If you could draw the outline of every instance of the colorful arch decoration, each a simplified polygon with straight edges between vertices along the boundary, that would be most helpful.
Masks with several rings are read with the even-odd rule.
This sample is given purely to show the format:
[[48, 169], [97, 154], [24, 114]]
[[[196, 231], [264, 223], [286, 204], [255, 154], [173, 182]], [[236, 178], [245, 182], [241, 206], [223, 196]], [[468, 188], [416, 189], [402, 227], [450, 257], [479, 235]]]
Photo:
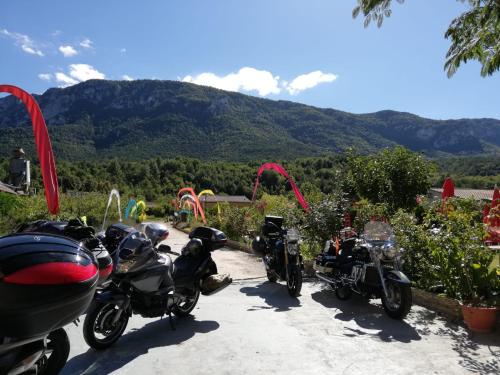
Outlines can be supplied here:
[[143, 222], [146, 218], [146, 211], [147, 207], [145, 202], [141, 200], [137, 202], [135, 206], [131, 209], [130, 215], [135, 217], [139, 222]]
[[59, 188], [55, 161], [47, 128], [44, 118], [38, 104], [34, 98], [27, 92], [18, 87], [11, 85], [0, 85], [0, 92], [10, 93], [19, 99], [23, 102], [31, 118], [37, 152], [39, 158], [47, 205], [49, 212], [54, 215], [59, 212]]
[[121, 210], [120, 195], [118, 190], [116, 189], [112, 189], [109, 195], [107, 204], [101, 230], [104, 230], [107, 217], [109, 211], [109, 207], [110, 207], [114, 196], [115, 198], [116, 196], [117, 204], [117, 209], [119, 217], [119, 222], [122, 222], [122, 215]]
[[136, 206], [137, 203], [135, 199], [131, 198], [128, 203], [125, 209], [125, 216], [126, 220], [130, 216], [132, 208]]
[[146, 218], [146, 211], [147, 207], [145, 202], [141, 200], [137, 202], [134, 198], [130, 199], [128, 204], [125, 210], [125, 217], [126, 219], [130, 217], [131, 218], [133, 217], [140, 222], [144, 221]]
[[198, 217], [198, 211], [197, 207], [196, 200], [191, 194], [186, 194], [181, 197], [180, 202], [182, 208], [190, 207], [189, 208], [193, 211], [196, 221]]
[[190, 213], [192, 211], [196, 221], [198, 218], [198, 212], [197, 207], [195, 202], [189, 200], [185, 200], [183, 205], [182, 208], [184, 209], [188, 208]]
[[199, 201], [198, 197], [192, 187], [185, 187], [183, 188], [182, 188], [178, 191], [177, 196], [176, 203], [177, 209], [180, 209], [180, 202], [182, 194], [182, 193], [186, 192], [193, 197], [196, 207], [198, 214], [202, 217], [203, 223], [207, 224], [206, 223], [206, 219], [205, 216], [204, 211]]
[[[202, 191], [198, 194], [198, 199], [199, 199], [204, 195], [208, 195], [215, 196], [215, 194], [212, 190], [208, 189], [206, 189]], [[217, 212], [220, 217], [221, 214], [221, 210], [220, 205], [217, 201]]]
[[258, 170], [256, 179], [253, 190], [252, 201], [255, 201], [256, 193], [257, 189], [259, 185], [259, 181], [260, 177], [265, 170], [273, 170], [285, 177], [290, 184], [299, 203], [306, 212], [310, 211], [309, 210], [309, 206], [307, 202], [296, 185], [291, 177], [284, 168], [280, 165], [276, 163], [263, 163]]

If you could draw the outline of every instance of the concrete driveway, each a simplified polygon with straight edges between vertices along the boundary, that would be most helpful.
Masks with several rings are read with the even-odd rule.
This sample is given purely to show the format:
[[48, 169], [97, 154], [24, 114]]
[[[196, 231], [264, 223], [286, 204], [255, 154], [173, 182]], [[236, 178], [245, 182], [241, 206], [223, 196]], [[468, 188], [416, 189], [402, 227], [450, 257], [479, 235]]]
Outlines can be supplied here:
[[[235, 280], [232, 285], [216, 295], [201, 298], [191, 318], [174, 319], [176, 330], [171, 329], [168, 319], [149, 319], [133, 316], [123, 337], [110, 349], [100, 352], [89, 349], [84, 342], [81, 327], [67, 326], [72, 347], [69, 359], [63, 374], [211, 374], [463, 374], [467, 373], [486, 374], [498, 374], [500, 363], [500, 334], [471, 335], [462, 327], [447, 322], [429, 310], [415, 305], [406, 321], [395, 321], [386, 316], [381, 306], [355, 297], [345, 302], [337, 300], [333, 292], [321, 282], [310, 280], [304, 283], [301, 298], [290, 298], [284, 285], [266, 282], [261, 262], [250, 255], [237, 251], [225, 249], [214, 252], [214, 257], [221, 272], [231, 272]], [[187, 240], [187, 235], [173, 230], [167, 242], [177, 251]]]

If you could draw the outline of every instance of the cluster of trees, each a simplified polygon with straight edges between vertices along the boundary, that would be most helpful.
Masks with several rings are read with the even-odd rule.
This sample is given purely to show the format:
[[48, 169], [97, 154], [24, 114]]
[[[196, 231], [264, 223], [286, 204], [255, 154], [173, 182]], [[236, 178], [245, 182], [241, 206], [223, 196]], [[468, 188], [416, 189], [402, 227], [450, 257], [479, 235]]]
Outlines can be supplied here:
[[[433, 162], [419, 154], [411, 152], [401, 147], [387, 149], [371, 156], [365, 156], [347, 152], [333, 156], [304, 158], [280, 162], [287, 170], [304, 193], [320, 192], [324, 194], [330, 194], [340, 188], [351, 195], [356, 194], [375, 202], [394, 200], [390, 205], [407, 206], [410, 200], [419, 192], [425, 192], [430, 185], [440, 186], [447, 175], [451, 175], [459, 187], [492, 188], [496, 182], [500, 185], [500, 159], [493, 157], [477, 157], [444, 159]], [[172, 159], [159, 158], [142, 161], [127, 161], [116, 159], [99, 161], [59, 162], [57, 166], [62, 193], [71, 191], [108, 193], [112, 188], [118, 188], [121, 193], [141, 196], [150, 201], [173, 195], [183, 186], [193, 186], [196, 190], [211, 189], [219, 194], [251, 196], [257, 170], [264, 160], [246, 162], [204, 161], [197, 159], [179, 157]], [[281, 194], [289, 192], [290, 188], [285, 179], [271, 171], [265, 171], [261, 178], [261, 187], [258, 193]], [[35, 164], [32, 168], [32, 180], [35, 188], [42, 188], [39, 169]], [[7, 176], [8, 158], [0, 159], [0, 181], [5, 180]]]
[[[182, 186], [192, 186], [197, 190], [210, 189], [220, 194], [251, 196], [257, 170], [263, 161], [240, 163], [217, 161], [203, 161], [196, 159], [178, 157], [174, 159], [155, 159], [138, 162], [113, 159], [99, 162], [59, 162], [57, 168], [62, 192], [74, 191], [107, 193], [113, 188], [118, 188], [122, 193], [143, 196], [149, 201], [162, 197], [174, 195]], [[433, 170], [432, 163], [417, 154], [400, 147], [390, 150], [385, 150], [371, 157], [347, 153], [335, 156], [307, 158], [281, 162], [304, 193], [318, 192], [329, 194], [340, 188], [350, 194], [356, 194], [384, 201], [389, 196], [398, 196], [398, 191], [412, 196], [415, 190], [422, 191], [430, 185], [430, 177]], [[258, 193], [281, 194], [289, 192], [290, 187], [284, 178], [271, 171], [265, 171], [261, 177], [261, 187]], [[32, 179], [35, 187], [41, 188], [41, 181], [39, 169], [35, 165], [32, 169]], [[0, 181], [6, 177], [8, 160], [4, 159], [0, 165]], [[371, 191], [385, 191], [382, 197], [374, 197]], [[401, 185], [402, 176], [412, 177], [405, 185]], [[394, 179], [394, 186], [390, 185]]]

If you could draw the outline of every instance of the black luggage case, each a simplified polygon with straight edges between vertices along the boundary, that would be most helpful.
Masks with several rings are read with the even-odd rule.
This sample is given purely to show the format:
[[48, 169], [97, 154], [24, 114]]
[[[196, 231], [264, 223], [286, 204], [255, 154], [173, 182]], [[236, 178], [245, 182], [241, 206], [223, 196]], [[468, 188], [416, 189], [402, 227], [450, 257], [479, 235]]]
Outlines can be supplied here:
[[196, 238], [202, 240], [203, 244], [210, 252], [221, 248], [225, 246], [227, 242], [227, 237], [223, 232], [219, 230], [214, 228], [201, 226], [194, 229], [190, 232], [189, 237], [191, 239]]
[[64, 237], [40, 234], [17, 234], [0, 238], [0, 336], [7, 337], [26, 338], [44, 334], [61, 327], [73, 321], [86, 311], [94, 295], [98, 277], [97, 263], [93, 255], [79, 243]]

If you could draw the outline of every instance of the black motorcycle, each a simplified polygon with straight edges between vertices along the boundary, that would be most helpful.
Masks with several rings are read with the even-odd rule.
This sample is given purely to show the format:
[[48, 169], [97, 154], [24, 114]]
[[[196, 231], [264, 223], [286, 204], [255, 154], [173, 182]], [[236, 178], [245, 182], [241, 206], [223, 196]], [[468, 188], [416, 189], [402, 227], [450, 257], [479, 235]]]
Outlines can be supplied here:
[[341, 300], [346, 300], [351, 297], [353, 292], [369, 298], [381, 298], [383, 307], [388, 316], [395, 319], [403, 319], [411, 309], [412, 303], [412, 296], [409, 278], [401, 270], [402, 266], [401, 251], [396, 247], [394, 234], [389, 224], [383, 222], [375, 221], [367, 224], [361, 239], [351, 237], [343, 238], [335, 247], [330, 241], [322, 254], [317, 257], [313, 266], [318, 278], [330, 284], [335, 290], [336, 296]]
[[299, 233], [294, 229], [283, 229], [283, 218], [276, 216], [266, 216], [265, 221], [261, 228], [261, 235], [256, 237], [252, 243], [252, 248], [256, 255], [261, 256], [266, 267], [267, 277], [270, 282], [275, 282], [279, 279], [280, 280], [286, 281], [288, 291], [291, 296], [296, 297], [300, 295], [302, 284], [302, 278], [303, 260], [300, 253], [299, 238]]
[[190, 241], [183, 247], [181, 255], [172, 262], [170, 256], [161, 251], [162, 247], [155, 248], [150, 240], [142, 232], [131, 230], [118, 246], [115, 270], [106, 286], [96, 293], [94, 300], [85, 318], [83, 330], [84, 338], [88, 345], [95, 349], [106, 349], [117, 341], [123, 333], [132, 314], [138, 314], [144, 317], [160, 317], [167, 314], [171, 319], [171, 314], [181, 317], [188, 315], [195, 308], [200, 295], [211, 295], [228, 286], [232, 281], [228, 275], [218, 275], [216, 265], [211, 256], [211, 252], [224, 246], [227, 240], [224, 232], [208, 227], [198, 227], [189, 234]]
[[17, 234], [0, 238], [0, 375], [34, 374], [45, 375], [57, 375], [64, 366], [70, 351], [70, 344], [63, 326], [75, 320], [86, 311], [95, 293], [98, 280], [98, 265], [93, 255], [79, 243], [63, 237], [38, 233], [33, 234]]

